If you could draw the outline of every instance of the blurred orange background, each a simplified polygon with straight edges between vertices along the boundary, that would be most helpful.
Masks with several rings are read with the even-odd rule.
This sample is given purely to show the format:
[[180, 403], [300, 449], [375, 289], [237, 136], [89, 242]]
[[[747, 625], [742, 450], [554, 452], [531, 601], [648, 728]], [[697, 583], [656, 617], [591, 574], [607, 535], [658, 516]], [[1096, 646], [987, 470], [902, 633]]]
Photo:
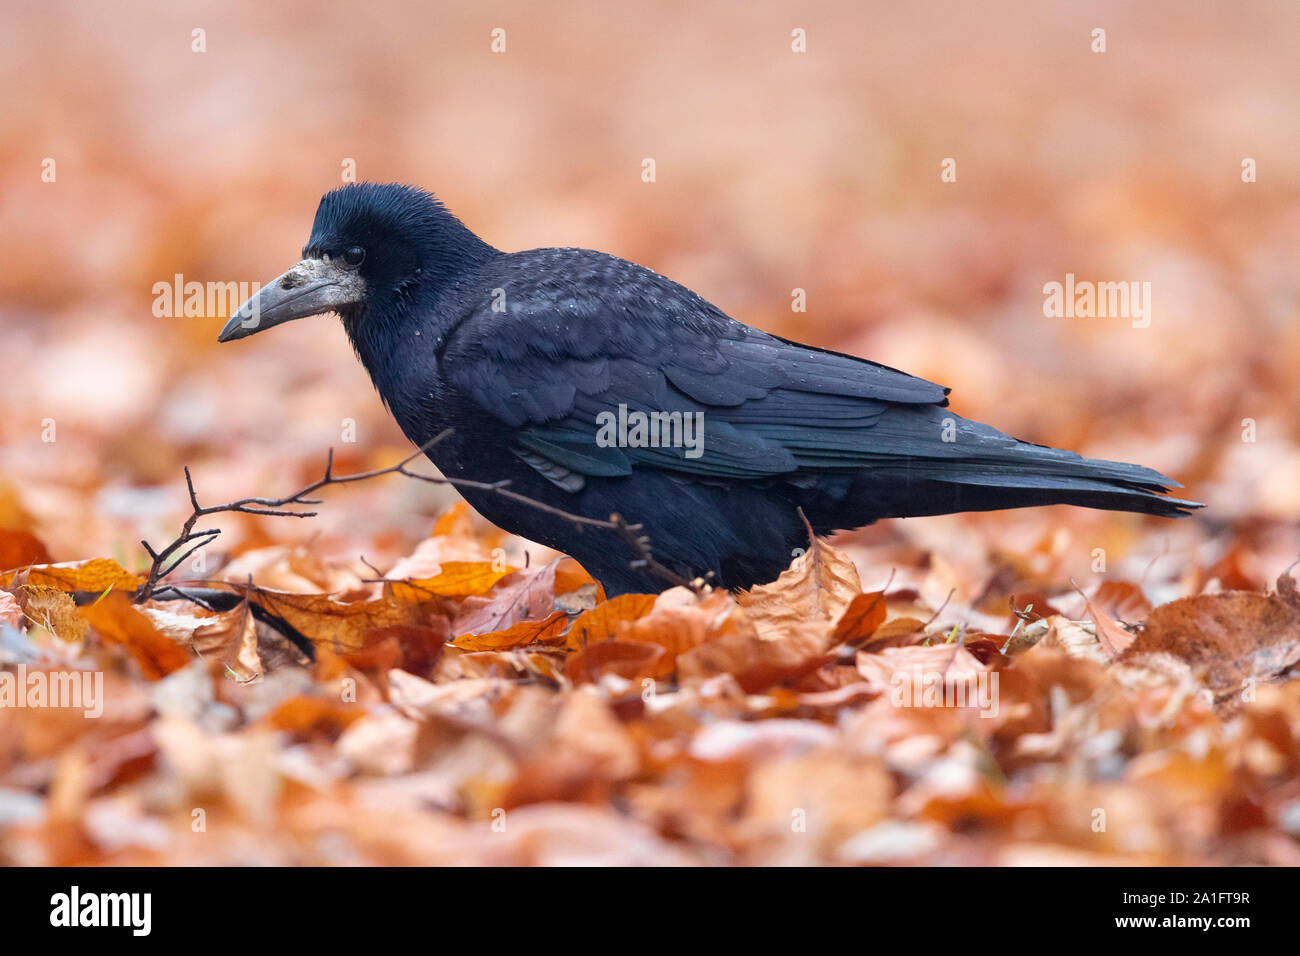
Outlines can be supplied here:
[[[334, 318], [309, 319], [235, 345], [215, 345], [223, 317], [156, 318], [155, 282], [266, 282], [299, 258], [320, 194], [339, 185], [350, 160], [359, 179], [408, 181], [433, 190], [482, 237], [505, 250], [560, 244], [604, 249], [671, 275], [748, 324], [871, 358], [953, 386], [953, 408], [1024, 438], [1158, 467], [1211, 506], [1201, 517], [1137, 541], [1138, 518], [1054, 509], [1000, 516], [925, 519], [870, 534], [955, 543], [967, 533], [1028, 542], [1068, 524], [1083, 573], [1094, 541], [1112, 543], [1142, 563], [1171, 549], [1208, 566], [1243, 541], [1246, 573], [1268, 581], [1295, 555], [1300, 505], [1300, 7], [1293, 3], [1008, 3], [993, 12], [959, 3], [365, 3], [323, 1], [231, 6], [214, 3], [6, 4], [3, 14], [0, 248], [4, 367], [0, 383], [0, 525], [30, 525], [60, 561], [108, 554], [137, 563], [140, 537], [169, 540], [188, 510], [180, 469], [191, 466], [202, 501], [287, 493], [318, 474], [332, 445], [344, 471], [393, 462], [410, 449], [378, 401]], [[307, 541], [343, 556], [406, 553], [451, 494], [389, 478], [381, 485], [334, 490], [315, 522], [228, 521], [220, 547], [228, 552], [269, 537]], [[1043, 286], [1066, 277], [1151, 282], [1153, 320], [1045, 318]], [[792, 289], [806, 290], [807, 312], [791, 311]], [[1258, 182], [1242, 182], [1244, 159], [1256, 161]], [[956, 182], [940, 181], [944, 159], [955, 159]], [[793, 30], [806, 30], [807, 52], [792, 51]], [[1094, 28], [1106, 30], [1106, 52], [1092, 52]], [[655, 159], [656, 181], [642, 182], [643, 159]], [[492, 52], [493, 29], [505, 30], [505, 52]], [[346, 421], [356, 421], [356, 444], [342, 441]]]

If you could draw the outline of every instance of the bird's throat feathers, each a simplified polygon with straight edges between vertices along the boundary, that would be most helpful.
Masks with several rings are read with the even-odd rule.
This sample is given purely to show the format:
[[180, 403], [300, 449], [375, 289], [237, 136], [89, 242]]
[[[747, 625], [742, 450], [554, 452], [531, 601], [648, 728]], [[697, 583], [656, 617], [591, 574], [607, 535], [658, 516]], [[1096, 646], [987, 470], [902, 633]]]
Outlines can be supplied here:
[[465, 276], [504, 254], [479, 238], [429, 192], [401, 185], [354, 184], [329, 192], [321, 201], [312, 233], [311, 247], [320, 249], [360, 247], [366, 251], [361, 270], [367, 288], [364, 300], [339, 311], [346, 331], [358, 356], [376, 381], [391, 380], [397, 369], [397, 352], [413, 351], [427, 356], [438, 349], [459, 319], [458, 310], [446, 308], [448, 294], [461, 285]]

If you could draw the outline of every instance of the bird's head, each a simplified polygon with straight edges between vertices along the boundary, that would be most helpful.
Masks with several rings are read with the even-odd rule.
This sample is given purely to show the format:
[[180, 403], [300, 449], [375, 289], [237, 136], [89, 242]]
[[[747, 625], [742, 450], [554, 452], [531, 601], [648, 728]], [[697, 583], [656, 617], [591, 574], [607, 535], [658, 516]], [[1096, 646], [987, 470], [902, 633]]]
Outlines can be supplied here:
[[433, 195], [417, 188], [398, 184], [356, 183], [331, 191], [321, 199], [310, 236], [300, 261], [261, 289], [233, 313], [217, 339], [225, 343], [295, 319], [334, 311], [349, 321], [366, 321], [369, 316], [387, 317], [405, 307], [421, 288], [431, 288], [494, 251], [465, 227]]

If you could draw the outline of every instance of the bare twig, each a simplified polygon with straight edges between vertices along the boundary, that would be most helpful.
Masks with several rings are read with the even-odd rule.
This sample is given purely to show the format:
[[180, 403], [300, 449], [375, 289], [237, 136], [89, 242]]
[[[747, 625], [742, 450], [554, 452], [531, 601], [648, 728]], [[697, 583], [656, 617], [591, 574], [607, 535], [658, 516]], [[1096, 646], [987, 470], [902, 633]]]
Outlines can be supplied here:
[[[225, 513], [304, 518], [313, 517], [317, 512], [299, 508], [321, 504], [320, 499], [307, 497], [326, 486], [352, 483], [395, 474], [430, 483], [496, 494], [567, 521], [578, 527], [590, 527], [612, 531], [630, 546], [636, 556], [630, 566], [641, 568], [669, 583], [698, 589], [700, 583], [689, 581], [654, 559], [648, 538], [641, 534], [642, 525], [629, 523], [616, 513], [606, 520], [579, 515], [529, 497], [509, 488], [509, 481], [488, 482], [423, 474], [411, 470], [408, 466], [450, 435], [452, 430], [446, 429], [396, 465], [347, 475], [334, 475], [333, 470], [333, 448], [329, 452], [323, 477], [282, 498], [249, 497], [213, 506], [200, 506], [189, 467], [184, 470], [192, 511], [176, 538], [158, 551], [146, 541], [140, 541], [152, 561], [145, 582], [136, 592], [136, 601], [144, 601], [158, 593], [161, 582], [195, 552], [215, 540], [222, 529], [195, 530], [196, 524], [203, 518]], [[172, 588], [184, 597], [193, 589]]]
[[939, 607], [923, 625], [922, 628], [923, 630], [935, 621], [946, 608], [950, 602], [955, 592], [955, 587], [950, 589], [944, 600]]

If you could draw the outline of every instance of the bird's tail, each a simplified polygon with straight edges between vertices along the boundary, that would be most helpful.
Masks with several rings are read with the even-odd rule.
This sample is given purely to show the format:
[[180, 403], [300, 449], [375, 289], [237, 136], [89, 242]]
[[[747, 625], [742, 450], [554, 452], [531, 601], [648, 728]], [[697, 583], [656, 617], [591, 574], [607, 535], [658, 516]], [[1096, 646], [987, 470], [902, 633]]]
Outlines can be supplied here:
[[1020, 441], [980, 423], [960, 418], [943, 409], [937, 409], [933, 424], [939, 438], [918, 429], [915, 420], [890, 423], [886, 415], [880, 422], [898, 443], [889, 456], [870, 468], [873, 485], [893, 489], [884, 505], [895, 517], [1063, 504], [1180, 518], [1203, 506], [1198, 502], [1169, 496], [1169, 491], [1182, 485], [1155, 470], [1137, 465], [1083, 457], [1073, 452]]
[[929, 502], [940, 506], [938, 510], [913, 511], [914, 514], [990, 510], [1064, 504], [1107, 510], [1125, 511], [1165, 517], [1184, 517], [1204, 505], [1198, 502], [1169, 496], [1169, 489], [1181, 486], [1171, 479], [1140, 466], [1094, 459], [1079, 458], [1072, 462], [1063, 462], [1059, 471], [1040, 471], [1003, 464], [990, 465], [976, 462], [946, 463], [940, 475], [928, 476], [926, 468], [913, 469], [907, 480], [924, 482], [932, 489], [928, 492]]

